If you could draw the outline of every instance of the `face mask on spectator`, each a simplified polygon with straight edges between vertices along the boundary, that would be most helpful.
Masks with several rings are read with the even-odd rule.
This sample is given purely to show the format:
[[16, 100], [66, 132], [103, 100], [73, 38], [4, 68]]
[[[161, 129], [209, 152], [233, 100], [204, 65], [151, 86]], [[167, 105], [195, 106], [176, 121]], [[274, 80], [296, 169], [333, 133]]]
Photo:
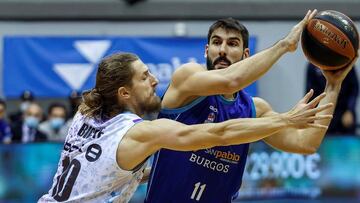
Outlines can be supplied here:
[[50, 119], [50, 126], [54, 129], [60, 129], [63, 125], [65, 122], [64, 118], [54, 118]]
[[37, 128], [37, 127], [39, 124], [39, 119], [35, 117], [31, 116], [29, 116], [25, 118], [25, 124], [30, 128]]
[[28, 107], [29, 107], [30, 103], [31, 102], [26, 101], [24, 103], [23, 101], [20, 105], [20, 108], [21, 112], [25, 112]]

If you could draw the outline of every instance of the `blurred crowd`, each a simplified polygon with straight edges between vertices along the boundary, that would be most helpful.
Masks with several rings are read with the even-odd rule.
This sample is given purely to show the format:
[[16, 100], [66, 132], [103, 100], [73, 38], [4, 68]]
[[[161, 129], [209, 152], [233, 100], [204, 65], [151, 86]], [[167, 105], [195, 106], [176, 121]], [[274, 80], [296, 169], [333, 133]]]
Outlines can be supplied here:
[[66, 139], [67, 132], [72, 122], [72, 118], [76, 112], [81, 100], [80, 92], [72, 91], [68, 99], [68, 105], [58, 102], [52, 102], [46, 109], [37, 102], [35, 97], [31, 91], [24, 91], [20, 98], [21, 102], [16, 111], [11, 113], [7, 112], [6, 100], [0, 99], [0, 143], [8, 144], [11, 143], [24, 143], [48, 141], [62, 142]]
[[[68, 98], [68, 104], [57, 102], [50, 103], [46, 109], [37, 102], [34, 94], [30, 91], [24, 91], [20, 97], [20, 103], [16, 112], [7, 112], [6, 100], [0, 99], [0, 143], [8, 144], [11, 143], [23, 143], [49, 141], [62, 142], [65, 140], [69, 128], [72, 122], [72, 119], [81, 101], [81, 96], [79, 92], [75, 91], [71, 92]], [[328, 134], [333, 135], [355, 135], [357, 126], [356, 105], [359, 91], [358, 86], [359, 84], [355, 68], [353, 68], [344, 80], [332, 121], [328, 130]], [[307, 66], [305, 91], [314, 90], [314, 97], [320, 94], [324, 89], [326, 81], [320, 70], [309, 63]], [[146, 115], [145, 119], [151, 120], [157, 118], [155, 113], [150, 115]]]

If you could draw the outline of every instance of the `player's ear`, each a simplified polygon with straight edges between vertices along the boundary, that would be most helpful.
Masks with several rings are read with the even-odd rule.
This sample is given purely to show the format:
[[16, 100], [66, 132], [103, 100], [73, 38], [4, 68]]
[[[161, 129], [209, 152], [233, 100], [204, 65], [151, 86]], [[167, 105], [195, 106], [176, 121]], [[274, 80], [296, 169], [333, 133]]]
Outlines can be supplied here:
[[206, 43], [204, 54], [204, 58], [207, 58], [208, 53], [208, 49], [209, 45], [207, 44]]
[[131, 97], [131, 93], [129, 89], [128, 91], [128, 88], [124, 87], [119, 87], [117, 93], [118, 91], [118, 99], [122, 101], [127, 100]]
[[245, 48], [243, 52], [243, 59], [248, 58], [250, 55], [250, 49], [249, 48]]

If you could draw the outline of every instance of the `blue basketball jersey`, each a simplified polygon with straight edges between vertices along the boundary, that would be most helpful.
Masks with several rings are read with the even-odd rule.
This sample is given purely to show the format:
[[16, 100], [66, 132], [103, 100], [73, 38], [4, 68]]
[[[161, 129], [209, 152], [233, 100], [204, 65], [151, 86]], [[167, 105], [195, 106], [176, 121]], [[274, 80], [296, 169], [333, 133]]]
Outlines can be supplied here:
[[[159, 150], [155, 155], [150, 177], [148, 184], [148, 189], [145, 203], [185, 203], [189, 202], [220, 203], [231, 202], [231, 200], [237, 196], [237, 193], [240, 188], [248, 151], [249, 144], [240, 144], [242, 145], [223, 146], [202, 150], [187, 152], [182, 152], [164, 149]], [[203, 97], [197, 99], [188, 105], [177, 109], [162, 109], [158, 118], [167, 118], [187, 124], [214, 123], [225, 121], [229, 119], [255, 117], [255, 108], [251, 97], [241, 90], [232, 101], [227, 100], [222, 96], [218, 95]]]

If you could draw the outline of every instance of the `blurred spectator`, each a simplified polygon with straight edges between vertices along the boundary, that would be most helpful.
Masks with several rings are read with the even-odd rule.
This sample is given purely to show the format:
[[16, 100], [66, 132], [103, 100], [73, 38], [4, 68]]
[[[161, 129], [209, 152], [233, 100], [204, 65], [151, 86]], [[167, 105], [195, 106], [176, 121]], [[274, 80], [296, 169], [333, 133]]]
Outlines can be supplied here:
[[17, 122], [12, 124], [13, 140], [15, 142], [20, 142], [25, 143], [32, 142], [45, 141], [47, 140], [46, 135], [38, 130], [38, 127], [41, 120], [42, 120], [43, 114], [42, 108], [36, 103], [30, 103], [30, 104], [23, 114], [23, 119]]
[[[327, 132], [329, 134], [355, 134], [356, 128], [357, 118], [355, 109], [358, 95], [358, 80], [355, 68], [355, 66], [349, 73], [344, 80], [342, 84], [341, 90], [339, 95], [333, 118]], [[313, 88], [314, 94], [312, 99], [323, 92], [325, 85], [326, 81], [319, 68], [315, 67], [313, 64], [309, 63], [307, 67], [306, 88], [306, 92]]]
[[11, 133], [11, 129], [8, 123], [7, 123], [5, 118], [6, 114], [6, 104], [4, 100], [0, 99], [0, 143], [2, 143], [7, 144], [11, 142], [12, 135]]
[[69, 118], [73, 118], [76, 113], [78, 109], [78, 107], [80, 104], [82, 100], [81, 93], [80, 93], [77, 91], [73, 90], [70, 95], [68, 99], [69, 99], [70, 108], [70, 113]]
[[46, 135], [48, 140], [51, 141], [64, 141], [67, 134], [67, 127], [65, 124], [67, 116], [67, 111], [65, 105], [58, 103], [53, 103], [49, 105], [48, 111], [47, 120], [43, 122], [39, 125], [39, 130]]
[[34, 96], [32, 92], [28, 90], [26, 90], [21, 94], [20, 98], [21, 102], [19, 108], [16, 112], [9, 115], [9, 120], [10, 118], [11, 123], [16, 123], [21, 121], [22, 119], [23, 114], [30, 104], [30, 103], [34, 101]]
[[69, 96], [68, 100], [70, 105], [70, 116], [69, 114], [68, 119], [63, 129], [66, 133], [65, 138], [66, 138], [67, 133], [71, 126], [73, 119], [74, 115], [77, 113], [79, 105], [80, 105], [82, 101], [82, 97], [81, 93], [75, 90], [73, 90]]

